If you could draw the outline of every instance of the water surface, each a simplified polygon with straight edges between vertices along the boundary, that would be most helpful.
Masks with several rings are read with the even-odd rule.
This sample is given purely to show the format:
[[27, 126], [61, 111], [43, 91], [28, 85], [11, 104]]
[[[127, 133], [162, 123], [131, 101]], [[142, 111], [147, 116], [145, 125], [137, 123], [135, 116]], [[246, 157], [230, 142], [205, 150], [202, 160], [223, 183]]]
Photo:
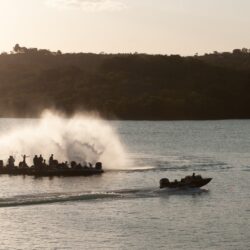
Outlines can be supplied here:
[[[250, 120], [245, 120], [227, 121], [199, 121], [139, 122], [127, 121], [111, 122], [112, 126], [117, 129], [118, 133], [128, 152], [128, 158], [132, 164], [132, 169], [121, 169], [108, 171], [101, 176], [87, 177], [51, 178], [39, 178], [15, 176], [0, 176], [0, 236], [1, 244], [0, 249], [230, 249], [250, 249]], [[183, 191], [159, 191], [158, 186], [159, 178], [166, 177], [171, 179], [180, 178], [193, 172], [199, 173], [206, 177], [212, 177], [213, 181], [202, 189]], [[2, 119], [0, 123], [1, 132], [35, 121], [14, 119]]]

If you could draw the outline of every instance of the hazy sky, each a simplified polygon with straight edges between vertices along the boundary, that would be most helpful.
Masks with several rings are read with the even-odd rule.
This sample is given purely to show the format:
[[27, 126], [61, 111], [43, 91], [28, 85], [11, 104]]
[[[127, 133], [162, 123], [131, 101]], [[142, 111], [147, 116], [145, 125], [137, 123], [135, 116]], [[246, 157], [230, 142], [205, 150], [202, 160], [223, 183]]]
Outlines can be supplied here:
[[250, 0], [0, 0], [0, 51], [10, 51], [15, 43], [28, 47], [46, 48], [54, 51], [59, 49], [65, 52], [131, 52], [160, 53], [167, 54], [176, 53], [185, 55], [216, 51], [230, 51], [235, 48], [250, 47]]

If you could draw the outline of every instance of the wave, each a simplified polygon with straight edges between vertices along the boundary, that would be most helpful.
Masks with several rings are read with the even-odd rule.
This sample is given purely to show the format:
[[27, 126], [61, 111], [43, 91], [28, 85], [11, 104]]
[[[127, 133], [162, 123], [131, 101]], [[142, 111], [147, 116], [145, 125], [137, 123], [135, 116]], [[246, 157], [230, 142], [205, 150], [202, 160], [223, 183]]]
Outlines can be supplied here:
[[163, 198], [170, 195], [192, 195], [199, 194], [209, 192], [204, 189], [188, 189], [184, 190], [176, 189], [167, 189], [151, 188], [149, 189], [126, 189], [113, 191], [101, 192], [76, 193], [51, 193], [32, 195], [23, 195], [15, 196], [8, 198], [0, 198], [0, 208], [38, 205], [58, 203], [75, 202], [100, 201], [109, 201], [121, 199], [127, 199], [150, 198], [161, 197]]
[[132, 167], [129, 169], [110, 170], [108, 171], [123, 172], [128, 172], [126, 173], [135, 172], [155, 172], [174, 171], [208, 171], [212, 169], [214, 170], [212, 171], [217, 171], [230, 169], [233, 167], [231, 166], [230, 166], [225, 163], [208, 163], [204, 164], [198, 164], [182, 165], [176, 166], [168, 164], [159, 164], [155, 166], [144, 166]]
[[250, 166], [246, 166], [241, 170], [244, 171], [248, 171], [246, 172], [250, 171]]
[[119, 194], [116, 194], [111, 192], [109, 193], [87, 193], [74, 195], [70, 194], [60, 194], [54, 195], [56, 194], [35, 195], [31, 195], [17, 196], [9, 198], [0, 199], [0, 207], [13, 207], [17, 206], [34, 205], [38, 205], [54, 203], [58, 203], [84, 201], [92, 200], [105, 199], [119, 198]]

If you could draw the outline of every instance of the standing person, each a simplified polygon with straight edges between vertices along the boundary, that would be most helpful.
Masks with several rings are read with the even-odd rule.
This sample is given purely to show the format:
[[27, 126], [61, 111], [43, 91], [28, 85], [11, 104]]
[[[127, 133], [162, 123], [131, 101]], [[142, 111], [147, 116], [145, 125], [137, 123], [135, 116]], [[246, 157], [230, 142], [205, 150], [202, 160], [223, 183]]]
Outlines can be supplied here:
[[23, 158], [23, 163], [27, 164], [26, 163], [26, 155], [24, 153]]
[[53, 156], [53, 155], [52, 153], [49, 159], [49, 166], [52, 166], [54, 161]]
[[27, 157], [24, 153], [23, 158], [23, 164], [26, 166], [27, 165], [26, 160]]
[[38, 157], [36, 154], [35, 157], [33, 159], [33, 163], [34, 167], [37, 167], [38, 165], [38, 160], [39, 162]]
[[41, 154], [40, 155], [38, 159], [39, 161], [39, 167], [42, 167], [43, 163], [43, 158]]
[[14, 167], [14, 164], [15, 160], [13, 156], [10, 156], [8, 160], [8, 163], [9, 167]]
[[[26, 160], [27, 156], [24, 154], [23, 156], [22, 154], [23, 160], [21, 163], [21, 166], [24, 167], [28, 167], [27, 162], [26, 164]], [[20, 164], [19, 163], [19, 165], [20, 165]]]

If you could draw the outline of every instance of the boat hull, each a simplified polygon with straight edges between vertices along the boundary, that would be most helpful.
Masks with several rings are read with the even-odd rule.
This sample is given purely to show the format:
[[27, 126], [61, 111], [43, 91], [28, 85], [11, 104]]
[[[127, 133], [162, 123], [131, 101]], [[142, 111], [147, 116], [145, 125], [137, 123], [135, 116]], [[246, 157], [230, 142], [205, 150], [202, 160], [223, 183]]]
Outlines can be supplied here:
[[201, 179], [197, 179], [191, 180], [191, 181], [187, 183], [183, 182], [173, 182], [165, 183], [161, 183], [160, 186], [161, 190], [163, 188], [199, 188], [204, 186], [208, 184], [212, 179], [213, 178], [203, 178]]
[[72, 169], [71, 168], [65, 169], [45, 169], [25, 168], [20, 168], [14, 167], [16, 168], [1, 168], [0, 171], [0, 175], [25, 175], [38, 177], [42, 177], [65, 176], [85, 176], [98, 175], [103, 173], [104, 171], [101, 169], [92, 168]]

